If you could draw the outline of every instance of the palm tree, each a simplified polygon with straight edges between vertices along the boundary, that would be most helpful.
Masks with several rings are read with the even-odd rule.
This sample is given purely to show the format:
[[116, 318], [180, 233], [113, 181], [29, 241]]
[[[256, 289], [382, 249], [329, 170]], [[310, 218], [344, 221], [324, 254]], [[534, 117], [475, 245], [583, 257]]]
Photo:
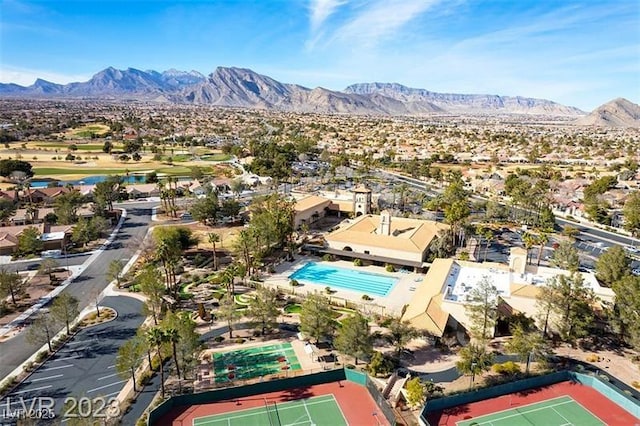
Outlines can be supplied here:
[[530, 258], [530, 250], [536, 243], [536, 241], [535, 236], [527, 232], [523, 235], [522, 239], [524, 243], [525, 248], [527, 251], [527, 255], [526, 262], [528, 265]]
[[176, 373], [179, 380], [181, 375], [179, 365], [177, 354], [177, 349], [176, 344], [180, 341], [180, 337], [179, 333], [177, 329], [172, 327], [168, 327], [164, 332], [166, 341], [170, 342], [172, 346], [173, 357], [176, 367]]
[[166, 336], [160, 328], [151, 328], [146, 335], [147, 341], [151, 347], [156, 347], [157, 356], [159, 361], [159, 365], [161, 380], [161, 393], [163, 400], [165, 396], [164, 373], [162, 359], [161, 349], [162, 345], [166, 340]]
[[219, 234], [215, 233], [209, 233], [208, 236], [208, 240], [212, 245], [213, 261], [214, 265], [214, 270], [217, 271], [218, 269], [218, 263], [216, 251], [216, 243], [220, 242], [221, 238]]
[[232, 296], [235, 294], [235, 287], [234, 282], [236, 277], [238, 273], [238, 265], [231, 263], [233, 264], [228, 265], [226, 269], [222, 272], [222, 279], [223, 283], [225, 283], [228, 290]]
[[484, 254], [484, 261], [488, 260], [487, 259], [488, 250], [490, 246], [492, 241], [495, 239], [495, 235], [491, 229], [488, 228], [484, 230], [483, 236], [486, 240], [486, 244]]
[[168, 209], [166, 203], [166, 196], [165, 185], [163, 181], [159, 180], [156, 184], [159, 194], [161, 202], [161, 206], [166, 215]]
[[549, 242], [549, 238], [548, 234], [543, 232], [536, 236], [536, 242], [539, 246], [539, 248], [537, 258], [537, 266], [540, 266], [541, 259], [545, 245]]

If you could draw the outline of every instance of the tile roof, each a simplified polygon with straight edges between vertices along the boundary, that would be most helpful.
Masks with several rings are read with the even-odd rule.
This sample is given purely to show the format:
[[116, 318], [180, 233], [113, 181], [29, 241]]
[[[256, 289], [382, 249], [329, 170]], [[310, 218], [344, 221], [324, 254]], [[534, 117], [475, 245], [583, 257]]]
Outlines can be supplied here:
[[376, 247], [412, 252], [424, 252], [428, 246], [441, 230], [446, 230], [450, 226], [427, 220], [392, 217], [390, 223], [390, 235], [383, 235], [378, 233], [378, 226], [380, 222], [381, 215], [364, 215], [355, 219], [350, 223], [327, 235], [325, 240], [346, 243], [361, 243]]

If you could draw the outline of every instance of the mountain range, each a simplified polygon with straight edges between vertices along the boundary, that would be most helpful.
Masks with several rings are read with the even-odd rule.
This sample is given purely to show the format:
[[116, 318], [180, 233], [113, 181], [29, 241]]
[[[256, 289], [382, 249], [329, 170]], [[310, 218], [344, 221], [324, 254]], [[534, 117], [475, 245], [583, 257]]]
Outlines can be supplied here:
[[[133, 100], [267, 109], [302, 112], [386, 115], [466, 114], [492, 115], [497, 114], [521, 114], [559, 116], [587, 120], [586, 113], [576, 108], [547, 100], [514, 96], [438, 93], [423, 89], [411, 88], [395, 83], [363, 83], [350, 85], [344, 91], [334, 91], [319, 87], [311, 89], [299, 85], [282, 83], [248, 69], [231, 67], [218, 67], [211, 75], [205, 76], [196, 71], [185, 72], [172, 69], [161, 73], [156, 71], [143, 71], [131, 68], [120, 70], [110, 67], [94, 75], [90, 80], [62, 85], [39, 79], [32, 85], [27, 87], [11, 84], [0, 84], [0, 97]], [[614, 119], [603, 125], [619, 125]]]

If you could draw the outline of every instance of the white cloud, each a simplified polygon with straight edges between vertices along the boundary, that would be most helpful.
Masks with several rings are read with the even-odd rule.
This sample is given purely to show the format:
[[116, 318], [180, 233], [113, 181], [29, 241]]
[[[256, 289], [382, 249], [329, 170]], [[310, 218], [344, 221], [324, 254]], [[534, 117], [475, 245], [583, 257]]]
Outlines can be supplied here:
[[21, 68], [3, 65], [0, 69], [0, 82], [5, 83], [13, 83], [25, 86], [33, 84], [37, 78], [60, 84], [66, 84], [72, 82], [84, 81], [89, 80], [91, 76], [80, 74], [64, 74], [43, 70], [37, 70]]
[[411, 1], [397, 0], [379, 0], [368, 4], [350, 20], [336, 30], [329, 42], [336, 41], [347, 42], [357, 46], [368, 45], [375, 45], [380, 38], [394, 34], [410, 21], [419, 16], [438, 3], [441, 0], [415, 0]]
[[311, 11], [310, 21], [312, 33], [316, 33], [328, 17], [332, 15], [336, 9], [343, 5], [347, 3], [345, 0], [312, 0], [310, 7]]

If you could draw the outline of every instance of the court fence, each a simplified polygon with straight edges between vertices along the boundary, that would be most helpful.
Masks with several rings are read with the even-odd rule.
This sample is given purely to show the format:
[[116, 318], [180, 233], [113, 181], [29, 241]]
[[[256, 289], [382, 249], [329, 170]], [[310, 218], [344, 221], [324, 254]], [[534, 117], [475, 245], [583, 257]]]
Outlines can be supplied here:
[[[389, 405], [365, 373], [350, 369], [340, 368], [337, 369], [268, 381], [254, 383], [243, 386], [229, 387], [197, 393], [173, 396], [159, 405], [149, 413], [147, 424], [152, 426], [174, 409], [181, 407], [211, 403], [226, 400], [239, 399], [261, 394], [282, 391], [287, 389], [305, 387], [340, 381], [347, 380], [366, 387], [373, 398], [380, 407], [390, 424], [395, 425], [395, 418]], [[276, 416], [269, 418], [277, 426], [275, 422]]]
[[631, 414], [640, 418], [640, 406], [637, 400], [626, 394], [618, 388], [594, 375], [578, 373], [572, 371], [564, 370], [544, 375], [519, 380], [486, 388], [478, 389], [459, 394], [428, 400], [419, 417], [419, 421], [422, 426], [430, 426], [427, 420], [429, 413], [441, 411], [453, 407], [472, 403], [534, 388], [547, 386], [565, 381], [574, 381], [593, 388], [607, 398], [612, 401]]

